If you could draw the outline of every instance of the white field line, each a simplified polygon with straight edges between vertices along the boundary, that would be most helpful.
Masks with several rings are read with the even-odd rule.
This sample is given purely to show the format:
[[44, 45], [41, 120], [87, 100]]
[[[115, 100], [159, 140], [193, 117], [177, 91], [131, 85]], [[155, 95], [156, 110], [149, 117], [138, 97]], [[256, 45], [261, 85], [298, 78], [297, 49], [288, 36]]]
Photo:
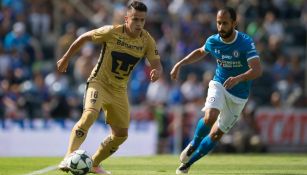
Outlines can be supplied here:
[[57, 169], [57, 167], [58, 166], [54, 165], [52, 166], [51, 166], [44, 168], [40, 170], [38, 170], [24, 175], [37, 175], [46, 173], [53, 170]]

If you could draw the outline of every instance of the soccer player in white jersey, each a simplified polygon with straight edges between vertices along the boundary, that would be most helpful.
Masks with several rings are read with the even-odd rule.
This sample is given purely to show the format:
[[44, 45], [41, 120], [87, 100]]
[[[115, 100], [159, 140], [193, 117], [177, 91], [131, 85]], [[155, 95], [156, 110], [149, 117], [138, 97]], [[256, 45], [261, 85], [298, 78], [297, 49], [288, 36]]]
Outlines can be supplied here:
[[252, 80], [262, 75], [262, 69], [259, 57], [252, 38], [244, 33], [237, 31], [235, 28], [237, 24], [236, 19], [236, 13], [234, 9], [227, 7], [217, 11], [216, 22], [218, 33], [209, 37], [203, 46], [193, 51], [174, 66], [170, 74], [172, 79], [176, 80], [182, 66], [196, 62], [209, 53], [217, 60], [217, 66], [213, 80], [210, 80], [208, 92], [204, 108], [201, 110], [206, 113], [198, 122], [195, 131], [193, 139], [187, 147], [183, 151], [180, 156], [181, 163], [175, 174], [187, 174], [192, 164], [212, 150], [223, 135], [229, 131], [234, 125], [238, 119], [247, 101]]

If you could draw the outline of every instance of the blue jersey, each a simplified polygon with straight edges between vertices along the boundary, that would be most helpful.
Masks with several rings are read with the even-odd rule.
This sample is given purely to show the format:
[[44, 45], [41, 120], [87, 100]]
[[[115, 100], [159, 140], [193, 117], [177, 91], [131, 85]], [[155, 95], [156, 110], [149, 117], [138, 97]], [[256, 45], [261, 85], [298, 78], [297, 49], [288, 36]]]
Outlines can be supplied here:
[[[236, 76], [245, 72], [249, 69], [248, 60], [256, 58], [259, 58], [258, 54], [256, 50], [255, 45], [251, 37], [241, 32], [235, 31], [236, 33], [235, 39], [231, 42], [225, 43], [218, 34], [213, 35], [208, 38], [204, 46], [205, 51], [209, 53], [214, 57], [215, 57], [217, 62], [217, 66], [215, 74], [213, 80], [221, 83], [222, 84], [230, 77]], [[249, 94], [249, 90], [251, 86], [251, 80], [248, 81], [240, 82], [232, 88], [226, 90], [231, 94], [235, 96], [240, 98], [247, 99]]]

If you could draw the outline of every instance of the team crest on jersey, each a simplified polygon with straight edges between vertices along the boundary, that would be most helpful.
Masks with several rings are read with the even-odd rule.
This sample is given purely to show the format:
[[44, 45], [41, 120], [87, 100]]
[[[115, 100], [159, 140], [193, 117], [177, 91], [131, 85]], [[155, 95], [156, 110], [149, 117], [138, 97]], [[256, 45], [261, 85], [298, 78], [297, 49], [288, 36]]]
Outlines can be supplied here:
[[238, 54], [240, 53], [236, 50], [233, 51], [233, 56], [237, 58], [238, 58], [240, 54]]

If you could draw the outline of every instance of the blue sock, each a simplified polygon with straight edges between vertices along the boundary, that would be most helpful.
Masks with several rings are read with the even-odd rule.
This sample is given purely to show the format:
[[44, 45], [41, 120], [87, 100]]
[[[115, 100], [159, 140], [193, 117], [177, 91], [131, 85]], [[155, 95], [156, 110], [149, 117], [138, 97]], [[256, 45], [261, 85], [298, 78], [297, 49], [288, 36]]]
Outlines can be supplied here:
[[192, 147], [194, 147], [195, 149], [199, 146], [200, 142], [204, 139], [203, 138], [209, 134], [211, 127], [207, 126], [204, 121], [204, 118], [201, 118], [198, 122], [197, 126], [194, 133], [193, 140], [191, 142]]
[[199, 146], [193, 154], [192, 154], [191, 158], [187, 164], [189, 166], [191, 165], [202, 157], [206, 155], [216, 146], [217, 142], [212, 140], [210, 136], [209, 135], [205, 137], [201, 142]]

